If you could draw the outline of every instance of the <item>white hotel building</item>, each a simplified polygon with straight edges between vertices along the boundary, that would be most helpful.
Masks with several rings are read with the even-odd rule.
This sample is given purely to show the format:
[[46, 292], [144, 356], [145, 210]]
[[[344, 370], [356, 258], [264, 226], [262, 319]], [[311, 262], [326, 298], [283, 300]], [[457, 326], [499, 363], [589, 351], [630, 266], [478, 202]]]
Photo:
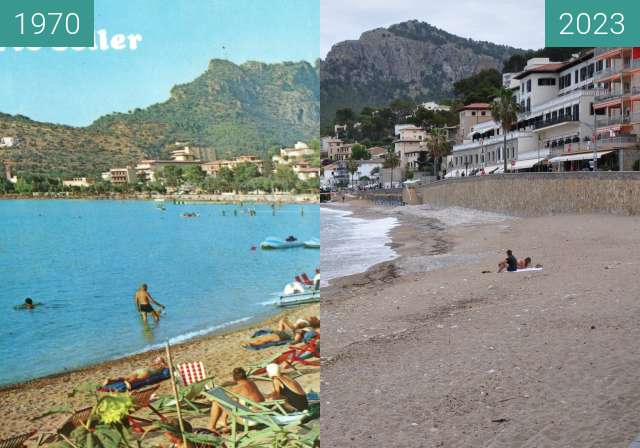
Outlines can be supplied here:
[[[607, 83], [601, 83], [602, 74], [611, 71], [606, 62], [597, 62], [593, 50], [564, 62], [552, 62], [544, 58], [530, 59], [523, 72], [511, 76], [510, 88], [514, 90], [520, 109], [517, 125], [507, 135], [506, 154], [503, 150], [503, 136], [499, 124], [492, 120], [477, 124], [465, 135], [463, 143], [454, 146], [452, 153], [447, 160], [447, 177], [503, 173], [503, 157], [507, 157], [508, 172], [531, 171], [573, 171], [590, 169], [595, 154], [599, 169], [629, 169], [632, 157], [637, 159], [636, 136], [631, 134], [620, 134], [620, 128], [602, 128], [602, 115], [596, 115], [602, 100], [617, 94], [616, 88]], [[596, 131], [598, 136], [595, 146], [592, 141]]]

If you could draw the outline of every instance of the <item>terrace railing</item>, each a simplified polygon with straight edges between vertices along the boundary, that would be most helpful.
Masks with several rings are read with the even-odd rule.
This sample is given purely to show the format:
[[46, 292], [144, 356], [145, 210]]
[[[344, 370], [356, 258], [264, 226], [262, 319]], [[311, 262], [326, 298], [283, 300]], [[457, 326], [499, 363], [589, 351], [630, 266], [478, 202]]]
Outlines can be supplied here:
[[603, 127], [626, 124], [630, 122], [630, 115], [625, 116], [605, 117], [600, 118], [596, 118], [596, 127], [600, 128]]

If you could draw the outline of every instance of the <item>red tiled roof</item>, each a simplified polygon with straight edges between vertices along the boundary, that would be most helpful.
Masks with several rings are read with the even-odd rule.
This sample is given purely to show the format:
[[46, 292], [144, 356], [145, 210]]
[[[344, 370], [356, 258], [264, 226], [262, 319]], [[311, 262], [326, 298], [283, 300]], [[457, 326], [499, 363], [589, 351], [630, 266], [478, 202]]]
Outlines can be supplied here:
[[530, 68], [514, 76], [514, 79], [521, 79], [528, 75], [532, 73], [553, 73], [559, 71], [571, 62], [574, 61], [568, 61], [566, 62], [559, 62], [546, 64]]
[[486, 109], [490, 109], [490, 104], [486, 103], [470, 103], [472, 104], [467, 105], [462, 108], [462, 110], [471, 110]]

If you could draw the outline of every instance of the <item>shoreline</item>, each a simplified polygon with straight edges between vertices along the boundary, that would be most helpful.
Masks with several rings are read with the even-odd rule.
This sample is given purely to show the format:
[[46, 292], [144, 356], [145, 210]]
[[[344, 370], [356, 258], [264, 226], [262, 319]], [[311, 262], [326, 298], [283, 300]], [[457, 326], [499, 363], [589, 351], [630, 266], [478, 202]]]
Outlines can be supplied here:
[[[4, 424], [0, 427], [0, 438], [31, 429], [36, 425], [41, 429], [54, 427], [67, 417], [63, 415], [53, 415], [37, 420], [37, 425], [31, 420], [52, 408], [70, 401], [74, 408], [78, 409], [83, 406], [83, 399], [79, 397], [71, 399], [67, 396], [75, 387], [85, 382], [100, 384], [105, 378], [121, 376], [146, 365], [156, 356], [165, 356], [165, 348], [159, 348], [45, 376], [0, 387], [0, 416]], [[248, 339], [253, 332], [262, 328], [273, 328], [283, 316], [293, 319], [311, 315], [319, 315], [319, 304], [311, 304], [293, 308], [280, 310], [275, 314], [241, 323], [170, 346], [175, 365], [181, 362], [203, 361], [209, 376], [215, 376], [217, 382], [227, 381], [233, 368], [250, 365], [284, 350], [287, 346], [278, 346], [258, 351], [252, 351], [241, 348], [240, 342]], [[305, 379], [305, 385], [317, 390], [319, 389], [319, 373], [315, 373]], [[161, 384], [161, 392], [169, 393], [170, 387], [165, 382]], [[46, 397], [42, 397], [43, 390], [47, 392]]]
[[[150, 348], [139, 352], [127, 354], [73, 368], [65, 369], [59, 372], [49, 374], [39, 377], [7, 384], [0, 384], [0, 394], [7, 391], [33, 385], [37, 387], [36, 383], [52, 381], [69, 374], [79, 374], [86, 373], [99, 368], [108, 366], [114, 363], [136, 361], [149, 356], [156, 356], [165, 352], [165, 348]], [[216, 329], [204, 334], [198, 335], [188, 339], [171, 345], [172, 349], [180, 346], [206, 340], [217, 336], [222, 337], [266, 324], [270, 323], [275, 319], [279, 319], [289, 314], [287, 310], [281, 309], [273, 313], [267, 313], [259, 316], [255, 316], [241, 322], [236, 322], [222, 328]], [[303, 305], [295, 309], [301, 310], [314, 305], [312, 304], [307, 306]], [[160, 341], [153, 344], [154, 345], [164, 344], [166, 341]]]
[[303, 194], [266, 194], [262, 195], [256, 194], [223, 194], [219, 195], [213, 194], [204, 194], [182, 195], [178, 196], [163, 194], [115, 194], [94, 195], [58, 194], [40, 193], [31, 195], [21, 194], [10, 194], [0, 195], [0, 201], [17, 200], [115, 200], [119, 201], [126, 200], [152, 201], [158, 199], [170, 202], [176, 201], [187, 204], [198, 203], [208, 203], [224, 205], [230, 205], [242, 202], [249, 204], [312, 204], [319, 203], [319, 193]]

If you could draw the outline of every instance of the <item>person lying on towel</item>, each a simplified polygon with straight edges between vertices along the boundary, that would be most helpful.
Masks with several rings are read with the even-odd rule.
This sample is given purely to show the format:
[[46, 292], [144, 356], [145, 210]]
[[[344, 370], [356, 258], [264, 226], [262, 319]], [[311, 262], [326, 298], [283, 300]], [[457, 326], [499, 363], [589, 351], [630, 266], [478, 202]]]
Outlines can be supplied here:
[[[236, 367], [232, 373], [233, 381], [235, 385], [228, 390], [248, 399], [256, 403], [264, 402], [265, 398], [254, 382], [248, 379], [246, 372], [242, 367]], [[221, 432], [227, 432], [228, 428], [228, 414], [217, 402], [212, 402], [210, 418], [209, 430], [216, 431], [217, 423], [221, 420], [222, 425], [220, 431]]]
[[124, 382], [129, 391], [132, 387], [132, 386], [156, 375], [161, 375], [165, 369], [169, 368], [163, 357], [157, 357], [149, 367], [140, 368], [135, 370], [130, 374], [126, 376], [114, 379], [107, 379], [104, 384], [104, 386], [120, 382]]
[[260, 347], [267, 344], [283, 341], [289, 341], [293, 339], [293, 334], [288, 331], [277, 331], [265, 334], [254, 338], [250, 341], [241, 342], [241, 346], [246, 347]]
[[295, 323], [291, 323], [287, 317], [281, 319], [278, 324], [278, 331], [292, 331], [294, 342], [297, 343], [304, 342], [306, 343], [314, 337], [320, 335], [320, 319], [314, 315], [297, 320]]

